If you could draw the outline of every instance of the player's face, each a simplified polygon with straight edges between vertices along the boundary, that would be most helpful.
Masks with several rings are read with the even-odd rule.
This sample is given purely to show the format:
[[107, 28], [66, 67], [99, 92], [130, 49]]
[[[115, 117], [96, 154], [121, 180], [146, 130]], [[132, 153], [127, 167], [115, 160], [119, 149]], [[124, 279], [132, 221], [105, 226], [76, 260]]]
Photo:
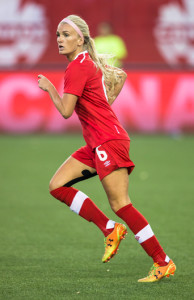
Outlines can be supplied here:
[[57, 32], [57, 41], [59, 50], [59, 54], [66, 55], [68, 59], [68, 60], [72, 61], [76, 56], [79, 52], [83, 51], [83, 42], [81, 38], [78, 34], [74, 29], [73, 27], [66, 23], [61, 23], [58, 25]]

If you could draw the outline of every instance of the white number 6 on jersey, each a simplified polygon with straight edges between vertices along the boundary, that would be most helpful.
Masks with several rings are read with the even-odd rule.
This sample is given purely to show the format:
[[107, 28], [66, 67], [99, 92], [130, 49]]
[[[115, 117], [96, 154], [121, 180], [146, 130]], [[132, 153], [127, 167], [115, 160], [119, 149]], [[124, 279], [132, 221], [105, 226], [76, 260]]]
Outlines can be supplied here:
[[105, 161], [106, 160], [108, 156], [106, 152], [105, 151], [101, 151], [97, 149], [101, 146], [99, 146], [96, 148], [96, 152], [100, 160], [101, 161]]

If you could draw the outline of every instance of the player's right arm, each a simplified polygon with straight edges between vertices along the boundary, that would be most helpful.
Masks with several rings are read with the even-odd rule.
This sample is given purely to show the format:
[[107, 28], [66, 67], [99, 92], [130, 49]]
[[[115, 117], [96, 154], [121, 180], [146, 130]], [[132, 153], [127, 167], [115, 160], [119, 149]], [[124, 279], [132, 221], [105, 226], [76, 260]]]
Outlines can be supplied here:
[[57, 109], [65, 119], [69, 118], [73, 113], [78, 98], [77, 96], [72, 94], [64, 93], [62, 97], [59, 94], [55, 87], [45, 76], [41, 75], [39, 75], [38, 78], [39, 78], [38, 82], [41, 89], [48, 92], [52, 101]]

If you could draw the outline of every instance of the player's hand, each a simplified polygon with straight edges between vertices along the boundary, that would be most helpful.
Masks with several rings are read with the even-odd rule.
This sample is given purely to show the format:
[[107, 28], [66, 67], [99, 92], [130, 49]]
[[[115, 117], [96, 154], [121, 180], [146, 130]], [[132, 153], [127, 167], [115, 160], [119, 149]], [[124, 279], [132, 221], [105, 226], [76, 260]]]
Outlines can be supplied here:
[[52, 84], [46, 77], [40, 74], [39, 76], [38, 74], [38, 84], [39, 88], [41, 88], [43, 90], [48, 92], [49, 88]]

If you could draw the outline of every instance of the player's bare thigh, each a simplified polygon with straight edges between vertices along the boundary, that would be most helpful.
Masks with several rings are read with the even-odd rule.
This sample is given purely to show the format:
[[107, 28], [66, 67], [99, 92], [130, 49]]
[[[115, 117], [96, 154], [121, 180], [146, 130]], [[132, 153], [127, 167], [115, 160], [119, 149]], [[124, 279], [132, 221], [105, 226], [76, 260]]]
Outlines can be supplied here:
[[74, 158], [70, 156], [59, 168], [54, 175], [51, 180], [49, 186], [49, 191], [51, 191], [55, 189], [63, 186], [69, 182], [75, 179], [83, 176], [83, 171], [86, 170], [90, 172], [92, 174], [96, 173], [96, 170], [93, 168], [86, 165]]
[[128, 193], [128, 185], [129, 181], [128, 172], [127, 168], [119, 168], [103, 178], [101, 182], [107, 195], [109, 202], [111, 207], [114, 212], [118, 211], [121, 208], [131, 203]]

